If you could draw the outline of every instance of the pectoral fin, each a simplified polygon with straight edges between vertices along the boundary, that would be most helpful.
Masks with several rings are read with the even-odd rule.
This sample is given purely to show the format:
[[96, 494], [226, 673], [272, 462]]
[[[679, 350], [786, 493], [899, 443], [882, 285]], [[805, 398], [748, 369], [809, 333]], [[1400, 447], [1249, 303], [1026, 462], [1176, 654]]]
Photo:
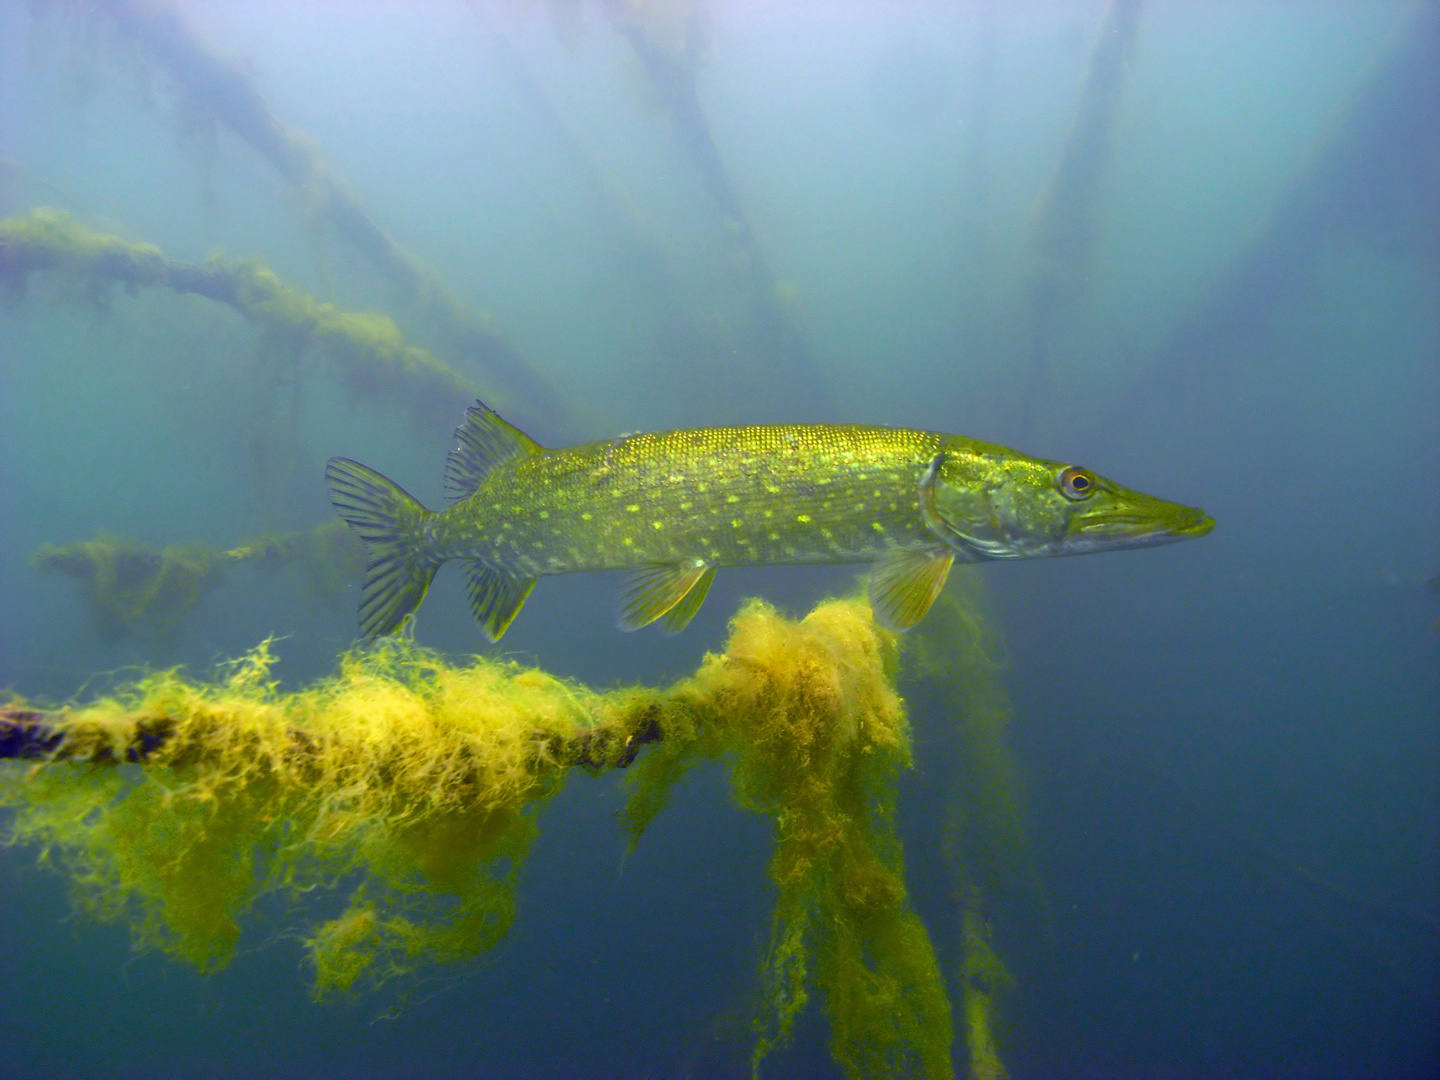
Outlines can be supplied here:
[[921, 620], [942, 589], [954, 560], [953, 552], [939, 547], [916, 551], [895, 551], [885, 556], [873, 566], [869, 580], [869, 598], [876, 621], [893, 630], [902, 631], [910, 628]]
[[714, 569], [707, 567], [678, 603], [665, 613], [661, 622], [663, 630], [668, 634], [676, 634], [685, 628], [702, 605], [714, 576]]
[[703, 602], [714, 573], [713, 569], [699, 559], [676, 563], [655, 564], [633, 571], [621, 594], [616, 616], [617, 628], [626, 631], [635, 630], [663, 617], [666, 632], [676, 633], [688, 623]]
[[467, 586], [472, 611], [489, 641], [498, 642], [516, 616], [535, 584], [534, 579], [522, 579], [499, 572], [480, 561], [474, 559], [467, 568]]

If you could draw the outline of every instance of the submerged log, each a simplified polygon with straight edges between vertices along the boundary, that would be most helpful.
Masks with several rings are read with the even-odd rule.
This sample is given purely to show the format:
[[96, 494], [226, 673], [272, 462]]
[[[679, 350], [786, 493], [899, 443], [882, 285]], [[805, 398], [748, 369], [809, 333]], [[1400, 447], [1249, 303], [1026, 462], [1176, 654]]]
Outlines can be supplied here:
[[89, 6], [141, 49], [150, 62], [168, 77], [193, 114], [209, 118], [248, 144], [315, 207], [317, 215], [417, 306], [422, 317], [433, 326], [442, 348], [475, 363], [486, 395], [530, 430], [543, 437], [572, 437], [583, 428], [575, 408], [513, 343], [460, 301], [434, 272], [398, 244], [376, 221], [357, 194], [328, 165], [310, 139], [286, 126], [267, 104], [251, 74], [241, 65], [211, 48], [173, 5], [160, 0], [96, 0]]

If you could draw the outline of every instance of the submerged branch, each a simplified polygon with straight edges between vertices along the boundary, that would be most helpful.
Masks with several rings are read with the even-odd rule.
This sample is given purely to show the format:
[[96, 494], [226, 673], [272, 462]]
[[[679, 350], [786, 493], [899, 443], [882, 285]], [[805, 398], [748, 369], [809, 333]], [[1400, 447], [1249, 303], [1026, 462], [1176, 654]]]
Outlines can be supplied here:
[[31, 273], [51, 272], [81, 284], [90, 296], [114, 284], [131, 291], [154, 287], [202, 297], [226, 305], [276, 340], [299, 348], [314, 347], [331, 365], [350, 394], [403, 404], [424, 427], [450, 424], [479, 393], [475, 387], [429, 351], [406, 343], [394, 321], [381, 313], [345, 311], [287, 284], [261, 262], [212, 256], [204, 265], [169, 259], [157, 247], [91, 231], [62, 211], [41, 207], [23, 216], [0, 221], [0, 282], [20, 291]]
[[[88, 724], [67, 709], [41, 710], [15, 706], [0, 706], [0, 760], [25, 760], [100, 765], [135, 764], [193, 768], [215, 764], [219, 740], [217, 731], [183, 724], [181, 716], [139, 711], [126, 718], [117, 729], [112, 720], [102, 725]], [[640, 707], [619, 724], [577, 734], [562, 734], [537, 728], [533, 740], [534, 751], [532, 769], [581, 767], [594, 772], [631, 766], [642, 747], [663, 739], [656, 707]], [[314, 738], [298, 727], [285, 731], [291, 746], [285, 756], [301, 769], [317, 752]]]
[[559, 392], [511, 342], [460, 302], [433, 271], [404, 249], [375, 221], [359, 197], [326, 163], [310, 139], [288, 128], [273, 112], [245, 67], [211, 48], [172, 4], [153, 0], [91, 0], [87, 6], [139, 47], [148, 60], [168, 77], [191, 115], [207, 117], [249, 145], [314, 206], [316, 213], [418, 307], [424, 318], [433, 325], [445, 348], [471, 360], [481, 371], [486, 395], [495, 407], [511, 413], [530, 429], [553, 435], [574, 434], [575, 414]]
[[319, 888], [351, 887], [348, 908], [307, 937], [319, 992], [342, 990], [433, 962], [476, 957], [498, 944], [515, 916], [514, 884], [536, 830], [536, 814], [575, 766], [597, 771], [632, 766], [626, 820], [636, 840], [691, 766], [723, 757], [739, 806], [770, 818], [776, 840], [769, 868], [778, 901], [762, 971], [765, 999], [753, 1061], [785, 1042], [814, 988], [831, 1018], [831, 1052], [847, 1076], [952, 1076], [953, 1019], [930, 936], [910, 905], [896, 823], [897, 773], [911, 763], [906, 709], [893, 684], [898, 642], [859, 601], [831, 601], [795, 622], [754, 601], [735, 617], [724, 654], [707, 656], [693, 675], [663, 689], [626, 687], [600, 692], [536, 669], [479, 657], [457, 665], [400, 637], [345, 655], [337, 675], [292, 692], [278, 688], [268, 643], [209, 683], [159, 672], [88, 704], [45, 710], [15, 699], [0, 707], [0, 753], [33, 762], [28, 768], [0, 768], [0, 802], [15, 808], [12, 837], [41, 845], [50, 861], [70, 870], [83, 904], [101, 916], [130, 918], [142, 943], [158, 945], [208, 970], [233, 956], [242, 918], [276, 882], [300, 904]]
[[247, 562], [268, 570], [284, 567], [303, 583], [310, 595], [328, 607], [337, 607], [348, 586], [359, 578], [364, 566], [364, 551], [343, 523], [335, 519], [312, 530], [255, 537], [232, 549], [218, 552], [196, 543], [170, 545], [159, 551], [126, 537], [102, 533], [94, 539], [60, 546], [45, 544], [31, 558], [32, 567], [81, 581], [94, 630], [102, 640], [113, 641], [144, 632], [164, 636], [226, 580], [228, 568]]

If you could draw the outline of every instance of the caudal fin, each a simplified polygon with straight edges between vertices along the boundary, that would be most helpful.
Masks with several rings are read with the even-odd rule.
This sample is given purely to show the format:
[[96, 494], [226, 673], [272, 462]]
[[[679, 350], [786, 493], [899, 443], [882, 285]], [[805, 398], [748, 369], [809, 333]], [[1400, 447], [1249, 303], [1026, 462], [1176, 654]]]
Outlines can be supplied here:
[[426, 559], [423, 523], [430, 512], [396, 484], [374, 470], [346, 458], [334, 457], [327, 462], [326, 475], [331, 501], [338, 514], [366, 544], [369, 557], [359, 608], [359, 627], [365, 637], [389, 634], [421, 603], [438, 565]]

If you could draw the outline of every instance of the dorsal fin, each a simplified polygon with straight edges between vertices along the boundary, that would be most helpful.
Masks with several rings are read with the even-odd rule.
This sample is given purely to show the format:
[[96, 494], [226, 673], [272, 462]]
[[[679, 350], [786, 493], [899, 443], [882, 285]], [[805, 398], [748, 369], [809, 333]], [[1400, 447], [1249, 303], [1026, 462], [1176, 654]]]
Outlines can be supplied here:
[[451, 501], [456, 502], [474, 493], [484, 477], [497, 466], [518, 457], [541, 453], [542, 447], [478, 400], [466, 413], [465, 420], [454, 432], [458, 443], [447, 459], [446, 474], [446, 490]]

